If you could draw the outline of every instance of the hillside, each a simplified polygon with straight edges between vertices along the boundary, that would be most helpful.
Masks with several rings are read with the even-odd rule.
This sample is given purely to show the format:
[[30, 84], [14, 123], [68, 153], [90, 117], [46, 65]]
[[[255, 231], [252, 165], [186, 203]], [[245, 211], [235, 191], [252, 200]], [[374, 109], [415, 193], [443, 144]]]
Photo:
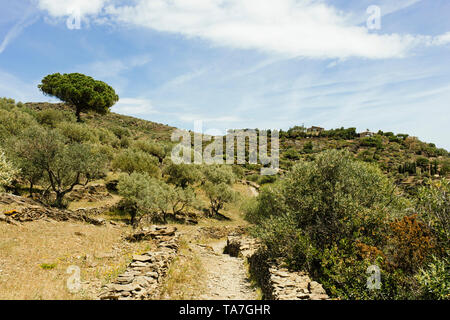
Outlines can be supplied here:
[[[7, 193], [0, 193], [0, 230], [4, 236], [0, 242], [0, 298], [10, 299], [295, 299], [448, 299], [449, 293], [445, 290], [448, 246], [449, 170], [449, 152], [404, 134], [356, 132], [354, 128], [329, 129], [296, 127], [280, 132], [280, 172], [273, 176], [260, 176], [260, 164], [228, 165], [198, 165], [176, 164], [171, 161], [173, 127], [114, 113], [101, 114], [81, 113], [82, 122], [78, 122], [72, 109], [65, 104], [35, 103], [16, 103], [10, 99], [0, 99], [0, 188]], [[367, 267], [378, 265], [388, 286], [380, 293], [366, 289]], [[73, 266], [81, 268], [81, 290], [73, 292], [65, 285]], [[433, 278], [433, 291], [428, 290], [429, 277]]]
[[[447, 178], [450, 174], [450, 155], [447, 150], [438, 148], [432, 143], [422, 142], [418, 138], [404, 134], [395, 134], [391, 132], [357, 133], [353, 128], [324, 130], [319, 132], [314, 132], [301, 126], [297, 126], [285, 131], [280, 131], [280, 164], [281, 174], [290, 168], [299, 159], [312, 160], [315, 154], [331, 149], [345, 149], [354, 154], [357, 159], [369, 163], [375, 163], [388, 175], [406, 190], [413, 193], [426, 178], [436, 179], [443, 176]], [[94, 114], [83, 114], [84, 125], [100, 130], [106, 129], [112, 133], [113, 139], [120, 139], [113, 142], [99, 139], [100, 144], [115, 145], [114, 148], [126, 148], [130, 142], [138, 140], [148, 140], [158, 142], [165, 146], [167, 153], [173, 144], [170, 140], [170, 135], [175, 128], [170, 126], [111, 112], [101, 117]], [[63, 103], [25, 103], [24, 107], [32, 110], [38, 114], [45, 110], [60, 110], [68, 114], [72, 112], [71, 108]], [[275, 179], [259, 176], [260, 165], [244, 165], [245, 173], [248, 179], [261, 184], [272, 181]]]

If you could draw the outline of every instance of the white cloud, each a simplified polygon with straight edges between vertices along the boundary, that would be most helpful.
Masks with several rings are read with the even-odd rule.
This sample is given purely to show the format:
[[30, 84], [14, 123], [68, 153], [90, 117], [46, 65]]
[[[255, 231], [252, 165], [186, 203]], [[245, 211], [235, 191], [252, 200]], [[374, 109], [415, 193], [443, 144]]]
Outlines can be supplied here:
[[101, 12], [101, 11], [105, 5], [110, 0], [38, 0], [38, 7], [42, 10], [46, 10], [51, 16], [56, 17], [60, 17], [69, 16], [73, 14], [80, 14], [81, 16], [90, 15], [95, 15]]
[[196, 37], [208, 40], [217, 45], [243, 49], [253, 49], [295, 57], [322, 58], [337, 58], [360, 57], [375, 59], [398, 57], [404, 57], [413, 48], [427, 44], [428, 37], [408, 35], [371, 33], [365, 27], [357, 26], [351, 23], [347, 14], [319, 0], [282, 0], [272, 1], [250, 0], [156, 0], [150, 1], [138, 0], [135, 6], [108, 6], [105, 11], [117, 21], [165, 32], [176, 33], [189, 37]]
[[139, 116], [157, 113], [153, 108], [151, 101], [149, 99], [131, 98], [120, 98], [118, 103], [112, 107], [112, 111], [117, 113], [124, 114]]
[[[322, 0], [166, 0], [134, 0], [131, 5], [118, 5], [112, 0], [38, 0], [40, 9], [45, 10], [53, 17], [65, 17], [77, 12], [82, 16], [94, 15], [94, 22], [104, 24], [111, 21], [144, 27], [163, 32], [169, 32], [207, 40], [216, 45], [242, 49], [253, 49], [290, 57], [323, 58], [337, 58], [362, 57], [372, 59], [394, 58], [405, 57], [412, 49], [422, 46], [448, 44], [439, 36], [435, 38], [426, 36], [374, 33], [355, 23], [355, 16], [350, 12], [341, 11]], [[383, 14], [389, 14], [413, 5], [421, 0], [403, 0], [394, 5], [390, 2], [383, 2]]]
[[441, 46], [441, 45], [445, 45], [450, 43], [450, 32], [448, 32], [444, 34], [430, 39], [430, 45]]

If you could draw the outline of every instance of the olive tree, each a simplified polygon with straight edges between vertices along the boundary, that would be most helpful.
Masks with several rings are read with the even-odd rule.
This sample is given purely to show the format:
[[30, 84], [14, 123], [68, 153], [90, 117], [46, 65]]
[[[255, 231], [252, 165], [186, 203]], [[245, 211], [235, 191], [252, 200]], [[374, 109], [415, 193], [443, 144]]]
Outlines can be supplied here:
[[131, 217], [131, 225], [136, 226], [137, 222], [136, 217], [146, 215], [151, 215], [152, 219], [156, 219], [167, 223], [167, 218], [170, 213], [176, 214], [189, 207], [192, 203], [195, 196], [193, 190], [177, 188], [162, 181], [151, 177], [146, 173], [134, 172], [130, 174], [122, 174], [119, 179], [118, 188], [119, 195], [123, 197], [123, 204], [125, 208], [129, 213]]
[[134, 172], [130, 174], [122, 174], [119, 179], [119, 182], [117, 186], [118, 192], [123, 198], [122, 203], [127, 211], [129, 212], [131, 218], [130, 222], [134, 227], [136, 223], [136, 217], [145, 214], [153, 205], [153, 204], [150, 192], [150, 177], [145, 173]]
[[12, 137], [9, 139], [7, 144], [13, 160], [17, 167], [21, 169], [20, 173], [20, 177], [24, 180], [28, 182], [30, 196], [32, 196], [34, 186], [38, 184], [43, 179], [44, 173], [43, 167], [39, 165], [41, 161], [39, 153], [35, 149], [35, 142], [39, 139], [39, 135], [44, 133], [40, 127], [29, 127], [21, 135]]
[[198, 170], [195, 165], [183, 164], [184, 163], [179, 164], [175, 164], [171, 162], [171, 163], [166, 166], [163, 171], [164, 174], [167, 178], [167, 182], [176, 186], [184, 189], [193, 184], [199, 180], [199, 174]]
[[0, 191], [3, 191], [5, 187], [9, 185], [18, 173], [19, 171], [15, 168], [14, 168], [13, 164], [6, 159], [4, 152], [0, 150]]
[[130, 174], [133, 172], [147, 173], [151, 176], [156, 177], [160, 177], [160, 170], [158, 166], [158, 159], [154, 156], [140, 150], [126, 149], [115, 156], [111, 166], [116, 170], [118, 169], [122, 171]]
[[94, 111], [101, 114], [107, 113], [112, 106], [120, 99], [112, 87], [101, 81], [93, 79], [92, 77], [77, 73], [64, 74], [56, 73], [45, 76], [37, 87], [45, 94], [56, 97], [74, 107], [76, 111], [77, 122], [81, 122], [80, 112]]
[[232, 202], [235, 198], [235, 193], [231, 187], [231, 186], [235, 181], [235, 177], [231, 166], [222, 165], [207, 165], [202, 168], [204, 179], [203, 177], [202, 187], [210, 202], [210, 216], [217, 215], [222, 208], [223, 210], [224, 204]]
[[[45, 192], [50, 190], [54, 192], [56, 196], [54, 204], [58, 207], [63, 207], [63, 199], [66, 194], [73, 190], [76, 185], [85, 185], [92, 180], [102, 175], [105, 167], [105, 158], [102, 154], [95, 152], [91, 145], [72, 142], [62, 135], [56, 130], [52, 130], [36, 127], [36, 128], [28, 130], [20, 137], [19, 147], [18, 151], [19, 159], [18, 163], [23, 171], [26, 179], [30, 182], [32, 190], [32, 184], [36, 182], [36, 179], [40, 178], [44, 187]], [[42, 178], [39, 177], [42, 172]]]
[[167, 219], [170, 214], [176, 215], [192, 205], [195, 197], [195, 194], [191, 188], [184, 189], [175, 187], [153, 177], [150, 181], [150, 198], [152, 202], [152, 206], [158, 217], [165, 223], [167, 223]]

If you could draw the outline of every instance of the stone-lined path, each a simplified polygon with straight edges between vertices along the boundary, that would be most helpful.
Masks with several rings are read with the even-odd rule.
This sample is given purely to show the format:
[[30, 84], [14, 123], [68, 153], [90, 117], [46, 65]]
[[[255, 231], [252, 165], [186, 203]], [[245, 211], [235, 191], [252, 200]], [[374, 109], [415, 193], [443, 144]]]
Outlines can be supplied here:
[[201, 260], [206, 273], [204, 278], [206, 283], [205, 290], [198, 298], [204, 300], [253, 300], [258, 299], [256, 291], [252, 287], [247, 275], [247, 269], [244, 263], [243, 259], [230, 256], [226, 254], [223, 254], [223, 250], [226, 245], [226, 240], [212, 243], [211, 246], [194, 244], [190, 244], [191, 248], [197, 253]]

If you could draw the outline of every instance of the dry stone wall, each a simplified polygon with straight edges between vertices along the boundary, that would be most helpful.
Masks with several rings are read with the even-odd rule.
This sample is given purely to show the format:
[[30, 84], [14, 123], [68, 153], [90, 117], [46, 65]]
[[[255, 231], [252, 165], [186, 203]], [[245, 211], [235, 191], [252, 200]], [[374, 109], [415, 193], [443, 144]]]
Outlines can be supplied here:
[[255, 239], [244, 236], [229, 235], [225, 252], [233, 256], [241, 256], [247, 259], [249, 266], [251, 275], [257, 282], [261, 288], [265, 299], [270, 300], [325, 300], [329, 298], [321, 284], [311, 279], [307, 273], [303, 272], [293, 272], [281, 267], [279, 263], [270, 260], [267, 255], [263, 247]]
[[[157, 249], [140, 255], [134, 255], [131, 262], [124, 273], [120, 274], [114, 282], [106, 285], [102, 289], [99, 299], [104, 300], [141, 300], [158, 299], [160, 292], [160, 288], [163, 280], [167, 274], [170, 264], [176, 256], [178, 251], [178, 235], [175, 234], [176, 228], [172, 227], [162, 227], [152, 226], [151, 229], [137, 232], [140, 235], [145, 234], [146, 236], [139, 239], [154, 239], [158, 242]], [[132, 237], [128, 240], [134, 239], [136, 241], [136, 237]]]
[[103, 219], [90, 217], [86, 213], [67, 210], [62, 210], [45, 206], [38, 202], [31, 199], [6, 193], [2, 193], [0, 196], [0, 205], [13, 208], [5, 212], [0, 212], [0, 221], [6, 222], [11, 224], [15, 224], [18, 222], [25, 222], [34, 221], [42, 219], [51, 219], [57, 221], [70, 221], [68, 220], [84, 222], [96, 225], [105, 225], [107, 222]]

